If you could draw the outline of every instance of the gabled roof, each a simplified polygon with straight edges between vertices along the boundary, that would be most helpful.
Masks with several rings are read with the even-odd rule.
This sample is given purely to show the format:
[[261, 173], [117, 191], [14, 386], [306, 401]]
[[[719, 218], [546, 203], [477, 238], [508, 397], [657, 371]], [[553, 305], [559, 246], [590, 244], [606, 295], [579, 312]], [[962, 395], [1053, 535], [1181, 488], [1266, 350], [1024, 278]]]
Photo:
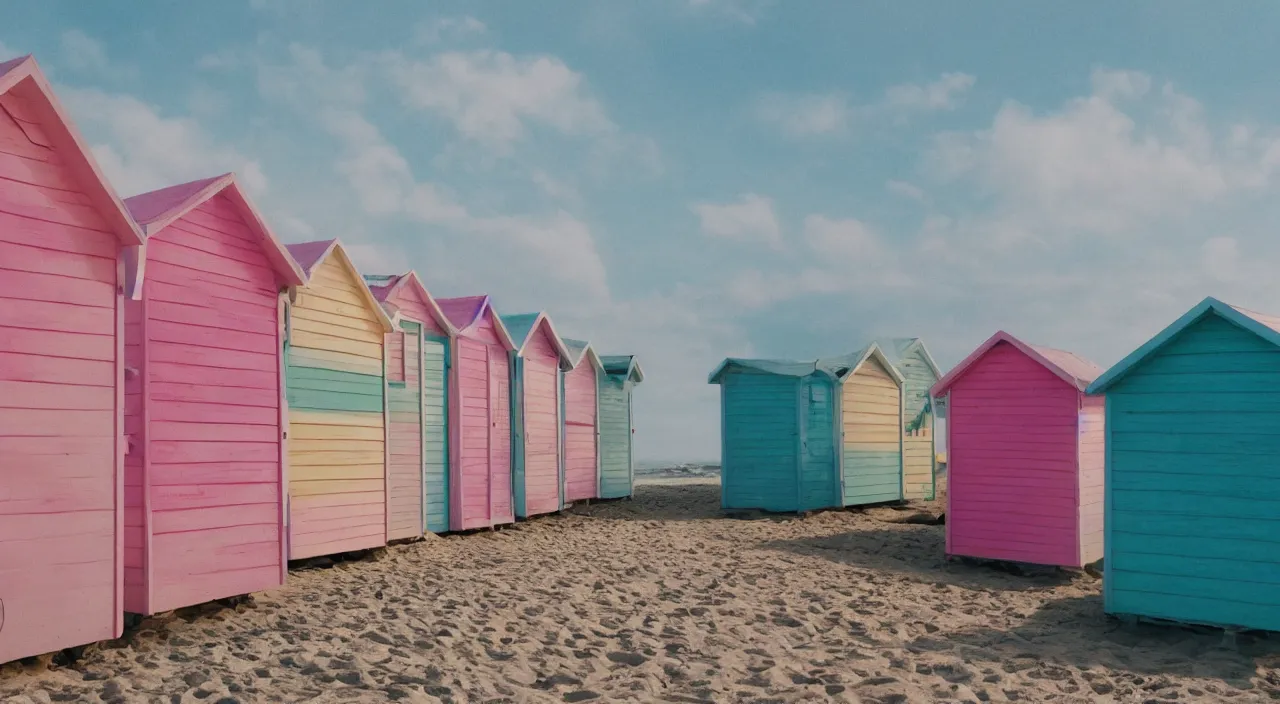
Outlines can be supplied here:
[[1008, 343], [1078, 390], [1083, 391], [1103, 370], [1095, 364], [1067, 351], [1024, 343], [1006, 332], [1000, 330], [982, 344], [938, 381], [930, 390], [930, 396], [940, 397], [946, 394], [954, 383], [965, 374], [970, 367], [1000, 343]]
[[491, 314], [494, 322], [495, 330], [507, 349], [515, 351], [518, 347], [498, 314], [492, 308], [490, 297], [486, 295], [440, 299], [437, 302], [440, 308], [460, 334], [466, 334], [476, 323], [480, 321], [487, 309]]
[[[364, 275], [364, 280], [377, 300], [390, 310], [396, 307], [388, 301], [397, 291], [406, 286], [415, 289], [426, 305], [435, 322], [443, 328], [451, 338], [458, 331], [441, 309], [435, 298], [431, 295], [413, 269], [405, 273], [393, 275]], [[393, 318], [400, 313], [397, 308]]]
[[920, 337], [898, 337], [896, 338], [879, 338], [875, 341], [881, 351], [892, 365], [899, 367], [904, 359], [914, 351], [918, 349], [933, 373], [935, 379], [940, 378], [942, 373]]
[[[33, 57], [28, 55], [0, 63], [0, 96], [26, 84], [35, 89], [23, 97], [37, 98], [28, 102], [41, 120], [42, 132], [53, 141], [51, 146], [63, 152], [66, 164], [79, 179], [87, 190], [88, 195], [122, 245], [135, 246], [144, 244], [145, 235], [130, 215], [124, 204], [103, 173], [92, 153], [56, 97], [46, 78]], [[140, 271], [130, 276], [135, 292], [139, 290]]]
[[1209, 315], [1217, 315], [1235, 325], [1255, 334], [1274, 345], [1280, 347], [1280, 318], [1234, 306], [1212, 297], [1208, 297], [1093, 381], [1086, 391], [1091, 394], [1102, 393], [1165, 346], [1181, 331]]
[[304, 271], [308, 280], [306, 286], [311, 286], [310, 278], [322, 262], [330, 256], [338, 256], [344, 267], [348, 269], [357, 281], [360, 295], [365, 298], [369, 306], [376, 314], [385, 331], [391, 332], [395, 329], [390, 316], [373, 294], [345, 251], [339, 240], [335, 238], [331, 240], [318, 241], [285, 245], [287, 250]]
[[606, 374], [626, 377], [637, 383], [643, 382], [644, 375], [636, 357], [632, 355], [602, 355], [600, 358]]
[[127, 198], [124, 202], [131, 215], [148, 237], [153, 236], [194, 209], [216, 196], [225, 192], [242, 217], [263, 241], [264, 249], [282, 283], [286, 286], [305, 285], [307, 276], [291, 254], [270, 229], [266, 222], [240, 186], [234, 174], [227, 174], [168, 187]]
[[545, 324], [551, 335], [552, 343], [564, 367], [571, 368], [573, 363], [570, 352], [557, 332], [551, 319], [545, 312], [503, 315], [501, 319], [516, 345], [518, 354], [522, 354], [541, 324]]
[[707, 383], [716, 384], [727, 370], [734, 368], [749, 369], [779, 376], [806, 377], [815, 374], [821, 374], [831, 377], [834, 382], [841, 383], [853, 375], [869, 359], [875, 358], [900, 387], [904, 381], [902, 375], [889, 361], [877, 344], [873, 342], [854, 353], [809, 361], [727, 358], [711, 372]]
[[569, 352], [572, 363], [572, 369], [580, 365], [584, 358], [589, 358], [590, 360], [599, 371], [604, 369], [601, 359], [595, 351], [592, 345], [587, 341], [568, 338], [562, 338], [565, 345]]

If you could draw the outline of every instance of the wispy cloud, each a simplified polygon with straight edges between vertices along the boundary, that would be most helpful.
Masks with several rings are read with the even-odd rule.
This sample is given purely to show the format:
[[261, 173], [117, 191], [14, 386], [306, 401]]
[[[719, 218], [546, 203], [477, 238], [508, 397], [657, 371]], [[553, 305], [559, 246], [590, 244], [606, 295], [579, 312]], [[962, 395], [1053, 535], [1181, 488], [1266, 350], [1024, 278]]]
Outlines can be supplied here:
[[782, 248], [781, 230], [771, 198], [752, 193], [745, 193], [737, 201], [725, 203], [696, 203], [690, 207], [699, 219], [702, 231], [708, 236], [737, 241], [762, 243], [774, 248]]
[[922, 84], [908, 83], [895, 85], [887, 89], [882, 100], [857, 105], [843, 92], [795, 94], [772, 92], [762, 93], [756, 99], [752, 110], [759, 121], [779, 129], [787, 136], [803, 138], [846, 134], [855, 125], [886, 119], [901, 121], [915, 114], [953, 110], [975, 83], [975, 77], [962, 73], [945, 73], [934, 81]]

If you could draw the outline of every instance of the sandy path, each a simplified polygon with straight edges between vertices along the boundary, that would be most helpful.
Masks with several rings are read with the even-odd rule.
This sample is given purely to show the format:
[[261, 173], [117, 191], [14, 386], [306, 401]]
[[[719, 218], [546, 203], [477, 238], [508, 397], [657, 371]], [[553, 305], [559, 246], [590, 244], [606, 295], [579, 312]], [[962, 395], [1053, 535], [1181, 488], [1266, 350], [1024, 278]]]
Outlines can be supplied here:
[[207, 702], [535, 702], [580, 701], [700, 702], [1151, 701], [1258, 702], [1280, 699], [1280, 640], [1240, 636], [1236, 649], [1221, 648], [1221, 635], [1142, 626], [1121, 628], [1102, 616], [1097, 580], [1047, 571], [1020, 577], [988, 567], [944, 563], [941, 527], [896, 523], [910, 513], [891, 509], [817, 514], [804, 519], [720, 519], [714, 482], [642, 484], [635, 501], [592, 506], [571, 516], [543, 518], [501, 532], [439, 538], [387, 550], [368, 559], [292, 573], [290, 586], [231, 609], [211, 607], [150, 619], [119, 642], [94, 648], [74, 666], [0, 668], [0, 701]]

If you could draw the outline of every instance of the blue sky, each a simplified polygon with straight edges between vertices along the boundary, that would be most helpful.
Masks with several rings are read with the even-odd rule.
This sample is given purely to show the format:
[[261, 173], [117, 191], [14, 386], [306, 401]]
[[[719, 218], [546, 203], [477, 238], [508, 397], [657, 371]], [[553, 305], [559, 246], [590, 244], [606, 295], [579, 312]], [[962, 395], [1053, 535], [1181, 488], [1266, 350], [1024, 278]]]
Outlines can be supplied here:
[[1280, 291], [1271, 262], [1279, 261], [1280, 51], [1268, 29], [1280, 25], [1280, 4], [1244, 1], [1213, 8], [1190, 2], [1013, 4], [1000, 2], [784, 3], [767, 0], [650, 0], [630, 2], [474, 2], [243, 0], [209, 3], [1, 2], [0, 54], [35, 53], [122, 195], [231, 170], [239, 172], [280, 236], [289, 241], [340, 236], [369, 273], [416, 268], [437, 296], [491, 293], [502, 312], [548, 309], [564, 334], [593, 339], [603, 353], [638, 353], [649, 377], [637, 393], [637, 454], [641, 459], [708, 460], [718, 456], [718, 392], [704, 377], [724, 356], [812, 356], [853, 350], [875, 335], [922, 335], [946, 367], [999, 328], [1110, 365], [1207, 294], [1264, 311], [1280, 311]]

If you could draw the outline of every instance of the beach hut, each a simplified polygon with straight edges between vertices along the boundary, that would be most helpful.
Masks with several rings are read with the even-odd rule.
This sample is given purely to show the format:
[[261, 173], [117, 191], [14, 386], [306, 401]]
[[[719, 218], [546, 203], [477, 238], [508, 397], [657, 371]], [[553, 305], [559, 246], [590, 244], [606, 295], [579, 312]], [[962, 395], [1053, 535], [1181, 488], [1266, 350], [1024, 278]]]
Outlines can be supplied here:
[[389, 527], [388, 540], [419, 537], [426, 532], [440, 533], [449, 531], [448, 483], [448, 373], [450, 340], [456, 331], [414, 271], [396, 275], [364, 276], [372, 292], [388, 312], [397, 330], [387, 337], [390, 480], [388, 495]]
[[562, 375], [564, 470], [564, 494], [566, 504], [600, 497], [599, 416], [598, 393], [599, 378], [604, 373], [601, 360], [589, 342], [566, 338], [564, 342], [569, 351], [572, 362], [571, 369]]
[[1234, 628], [1280, 631], [1280, 462], [1280, 319], [1207, 298], [1097, 379], [1087, 392], [1105, 395], [1106, 496], [1104, 602], [1106, 612], [1119, 615]]
[[451, 429], [450, 496], [450, 525], [452, 530], [466, 530], [496, 526], [514, 521], [512, 478], [512, 428], [511, 359], [516, 346], [486, 295], [438, 300], [440, 307], [457, 331], [452, 358], [456, 360], [451, 376], [451, 417], [457, 420]]
[[287, 574], [284, 533], [284, 422], [282, 363], [283, 292], [305, 282], [303, 271], [272, 233], [231, 173], [156, 190], [127, 199], [125, 204], [148, 238], [144, 250], [146, 274], [141, 300], [127, 304], [125, 360], [132, 374], [125, 422], [131, 441], [126, 460], [125, 608], [128, 612], [145, 615], [281, 586]]
[[809, 362], [778, 360], [726, 359], [710, 375], [709, 382], [721, 386], [722, 425], [722, 507], [730, 509], [755, 509], [789, 512], [902, 500], [902, 377], [874, 342], [855, 354]]
[[569, 352], [555, 330], [551, 320], [544, 312], [501, 317], [517, 346], [514, 362], [514, 441], [513, 452], [515, 514], [521, 518], [558, 511], [563, 506], [561, 471], [559, 373], [571, 364]]
[[947, 397], [948, 469], [946, 555], [1081, 568], [1102, 556], [1103, 399], [1084, 396], [1085, 387], [1102, 371], [1090, 362], [1069, 352], [1027, 344], [1000, 330], [938, 381], [930, 392], [937, 398]]
[[385, 349], [385, 335], [393, 331], [391, 320], [356, 270], [338, 239], [287, 245], [289, 251], [307, 274], [307, 286], [293, 291], [286, 331], [286, 380], [289, 421], [288, 452], [288, 556], [293, 560], [377, 547], [386, 544], [388, 534]]
[[600, 497], [606, 499], [629, 497], [633, 494], [634, 472], [634, 457], [633, 450], [634, 424], [632, 394], [634, 387], [645, 379], [636, 357], [630, 355], [616, 356], [600, 356], [604, 371], [599, 383], [600, 463]]
[[903, 377], [903, 429], [904, 499], [934, 500], [936, 493], [935, 459], [936, 455], [935, 426], [935, 414], [929, 391], [942, 375], [921, 338], [886, 338], [876, 342], [889, 361]]
[[0, 663], [121, 635], [123, 624], [124, 441], [124, 297], [139, 292], [138, 249], [145, 240], [57, 100], [35, 60], [30, 56], [0, 63]]

